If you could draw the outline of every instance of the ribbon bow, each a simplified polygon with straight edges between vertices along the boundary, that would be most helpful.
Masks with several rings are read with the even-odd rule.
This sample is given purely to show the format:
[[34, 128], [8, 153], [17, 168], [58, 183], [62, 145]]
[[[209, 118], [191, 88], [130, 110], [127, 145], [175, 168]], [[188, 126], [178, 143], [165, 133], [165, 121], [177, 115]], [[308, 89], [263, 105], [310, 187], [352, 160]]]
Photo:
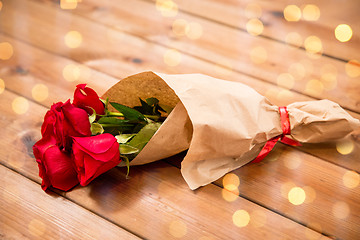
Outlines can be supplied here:
[[263, 160], [270, 152], [278, 141], [280, 139], [281, 142], [286, 144], [288, 145], [297, 146], [301, 146], [301, 145], [298, 141], [291, 139], [285, 136], [291, 134], [291, 131], [289, 117], [288, 112], [286, 107], [279, 107], [279, 111], [280, 115], [281, 125], [283, 133], [282, 134], [271, 139], [267, 141], [265, 145], [262, 149], [258, 155], [252, 162], [257, 163]]

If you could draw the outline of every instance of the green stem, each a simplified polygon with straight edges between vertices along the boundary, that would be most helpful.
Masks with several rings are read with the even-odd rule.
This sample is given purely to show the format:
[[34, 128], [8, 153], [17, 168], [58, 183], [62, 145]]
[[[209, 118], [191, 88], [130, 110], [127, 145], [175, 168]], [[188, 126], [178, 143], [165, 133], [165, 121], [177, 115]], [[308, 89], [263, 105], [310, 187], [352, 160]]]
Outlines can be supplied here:
[[117, 124], [111, 124], [101, 123], [100, 125], [103, 127], [132, 127], [132, 125], [130, 125], [130, 124], [126, 126]]
[[161, 117], [154, 115], [144, 115], [145, 117], [155, 121], [156, 121]]

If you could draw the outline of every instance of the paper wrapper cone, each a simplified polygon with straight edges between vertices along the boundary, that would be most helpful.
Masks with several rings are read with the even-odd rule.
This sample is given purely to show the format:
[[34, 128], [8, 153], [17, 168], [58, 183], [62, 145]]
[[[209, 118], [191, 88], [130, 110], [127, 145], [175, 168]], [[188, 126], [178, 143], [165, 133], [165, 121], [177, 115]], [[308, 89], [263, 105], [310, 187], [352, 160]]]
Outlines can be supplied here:
[[[171, 113], [146, 146], [129, 165], [145, 164], [171, 156], [188, 149], [187, 153], [181, 164], [181, 173], [191, 189], [195, 189], [201, 186], [211, 183], [230, 171], [240, 167], [256, 158], [262, 148], [268, 140], [282, 134], [282, 131], [278, 106], [273, 105], [264, 97], [248, 86], [237, 82], [222, 80], [199, 74], [169, 75], [150, 72], [144, 72], [124, 79], [109, 89], [103, 97], [131, 107], [139, 104], [139, 97], [145, 99], [151, 97], [159, 98], [160, 103], [175, 107]], [[291, 128], [291, 137], [301, 142], [324, 142], [342, 138], [355, 129], [360, 127], [360, 121], [353, 118], [337, 104], [328, 100], [299, 102], [287, 105]]]

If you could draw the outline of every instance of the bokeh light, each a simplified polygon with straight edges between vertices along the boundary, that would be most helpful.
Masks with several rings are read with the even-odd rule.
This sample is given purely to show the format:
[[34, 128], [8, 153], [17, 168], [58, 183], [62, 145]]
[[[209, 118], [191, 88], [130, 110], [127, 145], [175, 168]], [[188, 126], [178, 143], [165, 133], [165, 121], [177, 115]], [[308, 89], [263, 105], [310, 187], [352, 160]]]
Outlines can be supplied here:
[[69, 64], [65, 66], [62, 73], [63, 73], [63, 76], [66, 81], [73, 82], [79, 80], [80, 76], [80, 67], [77, 65], [73, 64]]
[[0, 94], [2, 94], [4, 92], [5, 88], [5, 84], [4, 80], [0, 78]]
[[306, 198], [306, 194], [304, 190], [302, 188], [298, 187], [292, 187], [288, 194], [288, 198], [289, 202], [293, 204], [294, 205], [299, 205], [303, 204]]
[[252, 19], [251, 19], [247, 22], [246, 27], [248, 33], [254, 36], [260, 35], [263, 32], [264, 28], [263, 23], [258, 19], [254, 18]]
[[232, 173], [229, 173], [225, 175], [222, 181], [223, 183], [222, 196], [226, 201], [231, 202], [236, 200], [239, 194], [239, 192], [238, 188], [240, 184], [240, 180], [238, 176], [236, 174]]
[[295, 80], [293, 76], [289, 73], [284, 73], [280, 74], [277, 78], [277, 82], [278, 86], [279, 86], [289, 89], [293, 88], [294, 84], [295, 84]]
[[2, 6], [3, 6], [2, 2], [0, 0], [0, 12], [2, 10]]
[[72, 9], [76, 9], [78, 1], [79, 0], [60, 0], [60, 5], [61, 9], [67, 10]]
[[28, 230], [30, 234], [36, 237], [41, 237], [46, 231], [46, 225], [42, 221], [37, 219], [33, 219], [28, 225]]
[[260, 64], [266, 62], [268, 56], [267, 52], [265, 48], [261, 46], [257, 46], [257, 47], [252, 48], [250, 52], [250, 58], [253, 63]]
[[310, 95], [314, 95], [318, 96], [318, 95], [322, 94], [322, 93], [324, 89], [324, 85], [320, 80], [314, 79], [312, 79], [308, 81], [305, 88], [305, 92]]
[[228, 202], [232, 202], [238, 199], [239, 194], [239, 190], [237, 188], [231, 191], [230, 191], [227, 189], [223, 188], [222, 191], [222, 196], [224, 200]]
[[267, 217], [265, 212], [261, 210], [256, 210], [252, 212], [250, 216], [251, 217], [251, 221], [250, 224], [255, 227], [257, 228], [262, 227], [266, 224], [267, 220]]
[[82, 43], [83, 39], [81, 34], [77, 31], [69, 31], [69, 32], [65, 34], [64, 40], [67, 47], [72, 48], [78, 48]]
[[307, 52], [310, 53], [314, 54], [321, 53], [322, 49], [322, 43], [320, 39], [318, 37], [314, 36], [310, 36], [306, 38], [304, 42], [304, 45]]
[[304, 190], [306, 195], [305, 202], [306, 203], [312, 203], [316, 198], [316, 192], [312, 187], [308, 186], [304, 186], [303, 189]]
[[336, 144], [336, 148], [339, 153], [343, 155], [347, 155], [351, 153], [354, 149], [354, 143], [349, 139], [343, 139], [345, 140], [338, 141]]
[[172, 221], [169, 226], [169, 232], [173, 237], [177, 238], [181, 238], [185, 236], [187, 232], [187, 227], [185, 223], [183, 221], [179, 220], [174, 220], [176, 221]]
[[156, 0], [156, 7], [159, 12], [165, 17], [174, 17], [177, 15], [178, 11], [178, 7], [176, 3], [171, 0]]
[[10, 59], [13, 55], [13, 49], [12, 45], [8, 42], [1, 42], [0, 45], [0, 59], [2, 60], [6, 60]]
[[295, 79], [300, 79], [304, 78], [306, 74], [306, 70], [304, 66], [300, 63], [294, 63], [289, 66], [288, 71]]
[[253, 18], [260, 18], [262, 14], [262, 10], [259, 4], [253, 3], [249, 3], [245, 8], [245, 16], [250, 19]]
[[12, 104], [12, 108], [14, 112], [21, 115], [27, 112], [29, 108], [29, 104], [28, 100], [23, 97], [17, 97], [13, 100]]
[[184, 19], [177, 19], [173, 22], [172, 26], [172, 30], [175, 35], [180, 37], [185, 35], [188, 30], [189, 26], [187, 21]]
[[350, 209], [347, 203], [340, 201], [339, 201], [335, 203], [332, 208], [332, 212], [335, 217], [341, 219], [346, 219], [348, 216], [350, 212]]
[[335, 29], [335, 36], [338, 41], [342, 42], [346, 42], [350, 40], [353, 34], [352, 30], [350, 26], [346, 24], [339, 24]]
[[352, 78], [359, 77], [360, 75], [360, 62], [356, 60], [350, 60], [345, 64], [345, 68], [346, 74], [350, 77], [354, 77]]
[[283, 12], [284, 16], [284, 18], [288, 21], [299, 21], [301, 17], [301, 11], [299, 7], [295, 5], [289, 5], [285, 7]]
[[179, 65], [181, 61], [182, 57], [181, 53], [175, 49], [170, 49], [166, 51], [164, 55], [164, 62], [166, 65], [174, 67], [175, 66]]
[[290, 99], [294, 97], [294, 93], [293, 92], [288, 90], [289, 89], [284, 89], [280, 90], [277, 94], [277, 100], [282, 101], [285, 99]]
[[202, 36], [203, 32], [203, 29], [201, 25], [200, 24], [195, 22], [190, 22], [192, 23], [189, 23], [187, 28], [185, 29], [185, 33], [188, 38], [193, 40], [198, 39]]
[[248, 225], [250, 221], [250, 216], [248, 212], [244, 210], [237, 210], [233, 215], [232, 217], [234, 225], [236, 225], [238, 227], [244, 227]]
[[292, 45], [298, 47], [302, 46], [303, 40], [300, 34], [296, 32], [291, 32], [287, 34], [285, 40], [287, 44]]
[[301, 165], [302, 161], [300, 158], [301, 157], [293, 156], [295, 157], [287, 158], [283, 158], [284, 164], [286, 167], [293, 170], [298, 168]]
[[303, 13], [303, 18], [308, 21], [317, 21], [320, 17], [320, 8], [319, 10], [318, 6], [312, 4], [308, 4], [303, 8], [302, 15]]
[[240, 184], [240, 180], [238, 176], [236, 174], [232, 173], [229, 173], [225, 175], [223, 179], [223, 187], [228, 190], [231, 191], [236, 190]]
[[343, 184], [348, 188], [352, 189], [357, 187], [358, 185], [359, 187], [360, 180], [360, 176], [357, 172], [353, 171], [347, 171], [344, 175], [342, 179], [343, 179]]
[[32, 96], [36, 101], [41, 102], [47, 99], [48, 95], [48, 87], [43, 84], [36, 84], [32, 89]]

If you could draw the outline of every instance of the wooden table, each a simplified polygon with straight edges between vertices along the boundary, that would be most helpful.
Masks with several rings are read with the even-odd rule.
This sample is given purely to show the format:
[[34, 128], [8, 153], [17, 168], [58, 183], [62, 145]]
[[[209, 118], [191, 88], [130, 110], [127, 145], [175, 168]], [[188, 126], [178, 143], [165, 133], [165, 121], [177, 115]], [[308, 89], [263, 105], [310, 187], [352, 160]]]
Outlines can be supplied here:
[[[0, 0], [0, 124], [1, 128], [0, 149], [0, 239], [202, 239], [360, 239], [360, 132], [336, 143], [308, 144], [297, 148], [278, 144], [268, 157], [260, 163], [247, 165], [209, 185], [194, 191], [190, 190], [181, 176], [179, 166], [183, 155], [138, 167], [132, 167], [129, 180], [125, 178], [126, 172], [124, 168], [115, 168], [102, 175], [86, 187], [77, 187], [69, 192], [54, 191], [47, 194], [41, 190], [38, 168], [32, 153], [32, 146], [40, 137], [40, 128], [45, 113], [52, 103], [72, 98], [73, 91], [78, 83], [87, 83], [101, 94], [123, 77], [147, 70], [169, 73], [200, 73], [248, 84], [275, 104], [281, 106], [297, 101], [320, 99], [329, 99], [337, 102], [353, 116], [360, 119], [360, 26], [360, 1], [350, 0], [341, 2], [334, 0], [303, 1], [189, 0], [135, 0], [99, 1], [95, 0], [69, 1], [31, 0]], [[340, 24], [346, 24], [352, 28], [352, 37], [348, 42], [349, 33], [338, 28], [339, 40], [335, 37], [335, 28]], [[227, 184], [228, 179], [238, 179], [240, 184], [230, 189]]]

